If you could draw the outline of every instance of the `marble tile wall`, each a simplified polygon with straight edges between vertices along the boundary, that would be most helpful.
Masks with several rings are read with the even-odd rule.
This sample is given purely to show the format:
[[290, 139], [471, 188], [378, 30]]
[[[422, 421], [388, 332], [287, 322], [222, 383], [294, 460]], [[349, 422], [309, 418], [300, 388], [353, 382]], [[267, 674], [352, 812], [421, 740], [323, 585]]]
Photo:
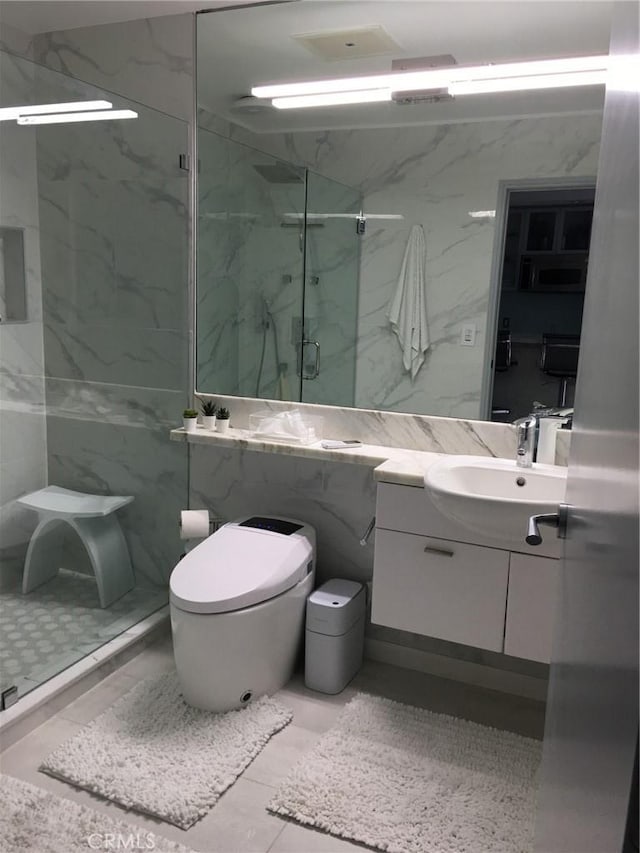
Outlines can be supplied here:
[[[405, 127], [256, 136], [236, 127], [228, 131], [234, 136], [356, 188], [363, 196], [367, 214], [403, 214], [404, 221], [371, 220], [362, 241], [360, 279], [356, 406], [469, 418], [480, 417], [480, 394], [484, 364], [491, 262], [495, 233], [494, 220], [470, 218], [469, 211], [496, 209], [500, 181], [596, 177], [601, 123], [601, 115], [574, 115], [480, 122], [442, 126]], [[431, 345], [426, 361], [413, 383], [402, 369], [399, 345], [386, 319], [411, 225], [422, 224], [426, 235], [427, 310]], [[475, 324], [477, 332], [475, 347], [459, 346], [462, 324]]]
[[223, 518], [230, 519], [247, 514], [275, 514], [302, 519], [315, 526], [318, 538], [318, 583], [332, 577], [346, 577], [365, 581], [371, 578], [373, 559], [373, 546], [361, 547], [359, 541], [375, 511], [375, 484], [371, 469], [366, 466], [326, 463], [285, 456], [197, 445], [191, 445], [191, 507], [206, 508]]
[[[298, 400], [300, 393], [300, 365], [293, 327], [301, 319], [304, 301], [305, 338], [320, 341], [320, 376], [302, 382], [302, 399], [312, 403], [354, 404], [359, 251], [354, 219], [319, 219], [324, 214], [356, 214], [362, 207], [361, 197], [351, 188], [310, 172], [307, 187], [307, 205], [310, 216], [305, 243], [302, 234], [305, 188], [303, 183], [269, 183], [253, 166], [277, 167], [278, 161], [207, 128], [212, 118], [202, 116], [199, 137], [199, 191], [200, 207], [198, 241], [198, 390], [204, 392], [222, 391], [241, 395], [256, 394], [258, 367], [261, 363], [260, 396]], [[314, 375], [315, 348], [309, 343], [304, 351], [305, 375]], [[263, 325], [262, 297], [266, 298], [271, 315], [268, 328]], [[306, 269], [306, 283], [303, 291], [303, 261]], [[273, 328], [277, 329], [277, 355]]]
[[33, 37], [29, 34], [7, 23], [3, 15], [3, 7], [0, 5], [0, 50], [1, 50], [26, 58], [32, 57], [33, 49]]
[[193, 70], [193, 39], [194, 15], [185, 14], [130, 21], [42, 34], [34, 37], [34, 60], [50, 68], [116, 93], [186, 121], [190, 119], [192, 108]]
[[37, 59], [48, 66], [48, 87], [79, 88], [139, 112], [135, 121], [40, 128], [37, 146], [43, 280], [49, 482], [81, 491], [133, 495], [136, 500], [120, 514], [139, 584], [165, 584], [182, 550], [178, 535], [179, 510], [187, 503], [187, 457], [168, 443], [168, 425], [177, 423], [188, 400], [188, 367], [190, 332], [188, 301], [188, 175], [179, 168], [179, 155], [188, 151], [188, 119], [192, 85], [192, 15], [175, 18], [131, 22], [50, 34], [36, 38]]
[[[354, 218], [314, 218], [334, 214], [355, 216], [361, 211], [362, 201], [358, 193], [350, 188], [309, 171], [307, 190], [306, 276], [304, 299], [306, 338], [319, 341], [319, 376], [302, 382], [302, 399], [309, 403], [329, 403], [341, 406], [353, 406], [355, 402], [357, 315], [358, 309], [359, 239]], [[313, 376], [315, 351], [311, 344], [305, 348], [306, 375]]]
[[[27, 318], [23, 322], [10, 321], [3, 317], [0, 326], [0, 588], [11, 583], [21, 570], [28, 541], [34, 526], [33, 514], [15, 504], [16, 497], [47, 485], [47, 460], [44, 369], [39, 211], [36, 160], [36, 130], [5, 122], [0, 124], [0, 226], [23, 229]], [[4, 103], [19, 103], [31, 97], [35, 81], [33, 65], [16, 56], [0, 51], [0, 77], [2, 81], [2, 98]]]
[[302, 316], [302, 281], [303, 259], [299, 242], [299, 232], [294, 220], [283, 227], [285, 213], [302, 214], [304, 202], [304, 182], [271, 183], [255, 168], [277, 169], [279, 161], [214, 133], [200, 130], [199, 135], [199, 207], [197, 315], [198, 368], [197, 387], [199, 391], [223, 390], [227, 393], [254, 395], [259, 384], [262, 395], [280, 395], [278, 364], [286, 364], [281, 373], [287, 375], [291, 393], [295, 393], [296, 350], [292, 342], [292, 318]]
[[511, 425], [493, 422], [415, 415], [400, 413], [300, 403], [295, 404], [277, 401], [265, 401], [248, 398], [215, 395], [214, 399], [231, 410], [231, 426], [243, 429], [250, 429], [250, 415], [259, 409], [277, 412], [297, 408], [304, 414], [321, 416], [323, 420], [323, 437], [334, 439], [357, 439], [365, 443], [414, 450], [456, 454], [466, 454], [507, 458], [515, 458], [516, 443], [515, 430]]

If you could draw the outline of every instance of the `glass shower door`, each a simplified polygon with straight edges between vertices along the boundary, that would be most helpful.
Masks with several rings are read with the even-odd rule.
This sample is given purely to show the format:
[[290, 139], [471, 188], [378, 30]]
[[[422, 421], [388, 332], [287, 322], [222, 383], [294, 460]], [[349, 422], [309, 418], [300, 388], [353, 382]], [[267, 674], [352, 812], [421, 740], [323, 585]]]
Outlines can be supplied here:
[[200, 392], [297, 401], [300, 393], [300, 378], [295, 372], [298, 332], [302, 324], [302, 276], [304, 253], [304, 212], [305, 182], [303, 170], [200, 127], [199, 132], [199, 200], [197, 286], [197, 387]]
[[360, 238], [356, 228], [363, 200], [355, 189], [308, 171], [307, 176], [303, 333], [298, 355], [298, 370], [302, 383], [301, 401], [309, 403], [326, 404], [350, 407], [354, 406], [355, 392]]

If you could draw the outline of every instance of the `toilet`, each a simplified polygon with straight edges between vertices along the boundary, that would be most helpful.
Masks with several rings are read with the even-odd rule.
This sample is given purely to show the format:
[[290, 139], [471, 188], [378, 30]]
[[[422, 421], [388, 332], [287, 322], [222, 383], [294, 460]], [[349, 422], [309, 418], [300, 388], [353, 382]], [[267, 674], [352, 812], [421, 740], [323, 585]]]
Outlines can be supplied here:
[[221, 712], [242, 707], [262, 695], [275, 693], [291, 678], [303, 636], [306, 600], [313, 588], [315, 573], [315, 529], [303, 522], [291, 518], [252, 516], [227, 523], [192, 550], [177, 564], [170, 577], [170, 610], [175, 662], [185, 702], [200, 709]]

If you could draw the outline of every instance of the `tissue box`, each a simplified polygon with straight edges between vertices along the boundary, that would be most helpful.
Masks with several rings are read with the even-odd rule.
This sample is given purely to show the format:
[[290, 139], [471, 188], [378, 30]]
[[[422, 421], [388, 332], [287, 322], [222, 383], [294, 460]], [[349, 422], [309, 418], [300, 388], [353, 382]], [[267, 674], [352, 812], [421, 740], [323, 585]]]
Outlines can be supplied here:
[[295, 409], [282, 412], [263, 410], [249, 415], [249, 429], [255, 438], [262, 438], [271, 441], [280, 441], [284, 443], [309, 444], [319, 441], [322, 437], [323, 420], [322, 416], [310, 415]]

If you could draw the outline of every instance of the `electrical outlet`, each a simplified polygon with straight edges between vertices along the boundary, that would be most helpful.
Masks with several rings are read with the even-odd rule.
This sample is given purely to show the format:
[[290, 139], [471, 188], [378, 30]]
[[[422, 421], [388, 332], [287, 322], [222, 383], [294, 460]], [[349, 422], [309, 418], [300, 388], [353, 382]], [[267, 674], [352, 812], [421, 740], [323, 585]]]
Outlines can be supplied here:
[[460, 343], [461, 346], [475, 346], [476, 332], [476, 324], [465, 324], [462, 328], [461, 332]]

